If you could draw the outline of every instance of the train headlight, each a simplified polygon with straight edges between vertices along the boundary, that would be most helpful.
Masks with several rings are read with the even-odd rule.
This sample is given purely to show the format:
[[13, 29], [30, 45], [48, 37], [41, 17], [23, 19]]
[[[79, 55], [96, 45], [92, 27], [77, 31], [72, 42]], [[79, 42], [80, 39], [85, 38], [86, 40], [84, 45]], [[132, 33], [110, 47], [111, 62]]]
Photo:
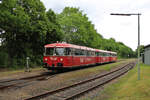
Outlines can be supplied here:
[[45, 61], [48, 61], [47, 57], [46, 59], [45, 57]]
[[63, 61], [63, 58], [60, 58], [60, 61]]

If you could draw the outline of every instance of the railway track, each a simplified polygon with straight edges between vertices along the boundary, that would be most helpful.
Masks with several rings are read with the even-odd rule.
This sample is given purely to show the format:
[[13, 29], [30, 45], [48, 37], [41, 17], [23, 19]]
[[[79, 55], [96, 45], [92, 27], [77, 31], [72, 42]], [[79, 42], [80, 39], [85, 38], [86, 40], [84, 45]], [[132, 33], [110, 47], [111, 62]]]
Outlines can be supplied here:
[[127, 64], [124, 66], [116, 69], [112, 71], [106, 73], [102, 75], [98, 75], [92, 78], [82, 81], [78, 82], [68, 86], [62, 87], [58, 89], [51, 91], [49, 91], [45, 93], [40, 94], [36, 96], [31, 97], [24, 100], [38, 100], [42, 98], [44, 98], [44, 100], [68, 100], [76, 98], [87, 92], [92, 90], [98, 87], [102, 86], [115, 79], [119, 77], [127, 72], [135, 66], [135, 62], [133, 62], [128, 64]]
[[[36, 75], [27, 77], [12, 79], [6, 79], [0, 80], [0, 91], [3, 90], [14, 88], [18, 88], [17, 87], [19, 88], [29, 85], [33, 83], [35, 83], [35, 81], [41, 80], [45, 80], [50, 78], [56, 76], [56, 74], [64, 73], [62, 72], [54, 72], [52, 73], [46, 73], [38, 75]], [[74, 71], [79, 70], [77, 69], [73, 69], [75, 70], [71, 70]]]
[[[53, 72], [51, 73], [46, 73], [38, 75], [31, 76], [27, 77], [20, 78], [10, 79], [6, 79], [0, 80], [0, 91], [8, 89], [14, 88], [17, 89], [15, 88], [20, 88], [31, 84], [37, 82], [35, 81], [46, 80], [52, 77], [56, 76], [56, 74], [64, 73], [62, 72]], [[76, 71], [76, 69], [73, 70]]]
[[10, 79], [0, 80], [0, 91], [3, 90], [12, 88], [17, 87], [19, 88], [20, 86], [20, 88], [26, 86], [28, 84], [30, 84], [36, 81], [49, 79], [50, 78], [55, 76], [55, 75], [53, 72], [52, 74], [46, 73], [47, 74], [43, 74], [27, 77], [12, 79]]

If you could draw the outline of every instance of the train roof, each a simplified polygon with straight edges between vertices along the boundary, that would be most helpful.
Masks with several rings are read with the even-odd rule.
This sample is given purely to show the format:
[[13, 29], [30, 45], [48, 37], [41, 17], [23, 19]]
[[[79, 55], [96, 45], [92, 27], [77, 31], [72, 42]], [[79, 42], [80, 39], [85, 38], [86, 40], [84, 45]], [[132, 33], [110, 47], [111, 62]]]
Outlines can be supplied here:
[[104, 50], [96, 49], [97, 52], [102, 52], [106, 53], [117, 54], [116, 52], [108, 51]]
[[115, 52], [110, 52], [113, 54], [118, 54]]
[[103, 52], [107, 53], [118, 54], [115, 52], [109, 51], [97, 49], [95, 49], [83, 46], [80, 46], [72, 44], [65, 43], [61, 42], [63, 43], [54, 43], [45, 45], [44, 47], [47, 48], [59, 47], [66, 48], [74, 48], [79, 49], [92, 51]]
[[48, 47], [50, 48], [55, 47], [72, 47], [72, 45], [71, 44], [63, 43], [51, 43], [53, 44], [48, 44], [43, 47], [49, 48]]
[[84, 46], [80, 46], [66, 43], [55, 43], [51, 44], [49, 44], [45, 45], [46, 48], [50, 47], [48, 48], [59, 47], [63, 47], [66, 48], [64, 47], [73, 48], [79, 49], [88, 50], [95, 51], [95, 49], [86, 47]]

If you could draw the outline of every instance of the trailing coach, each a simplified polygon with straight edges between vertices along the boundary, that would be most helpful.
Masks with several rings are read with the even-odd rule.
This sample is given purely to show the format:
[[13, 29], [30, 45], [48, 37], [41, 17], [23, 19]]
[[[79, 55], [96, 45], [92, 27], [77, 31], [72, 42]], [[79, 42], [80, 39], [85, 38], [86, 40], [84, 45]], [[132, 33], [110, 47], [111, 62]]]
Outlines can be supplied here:
[[96, 49], [91, 48], [83, 46], [81, 46], [65, 43], [55, 43], [51, 44], [48, 44], [44, 46], [45, 48], [44, 56], [43, 58], [44, 68], [47, 68], [49, 70], [57, 70], [69, 68], [84, 66], [100, 64], [104, 63], [115, 62], [117, 59], [117, 53], [115, 52], [108, 51]]

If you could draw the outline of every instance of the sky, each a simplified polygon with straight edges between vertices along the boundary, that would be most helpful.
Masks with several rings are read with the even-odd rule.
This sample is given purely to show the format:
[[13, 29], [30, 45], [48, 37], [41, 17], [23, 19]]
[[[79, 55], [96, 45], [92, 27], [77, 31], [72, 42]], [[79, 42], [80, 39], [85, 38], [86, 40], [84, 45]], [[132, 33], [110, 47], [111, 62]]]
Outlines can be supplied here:
[[87, 15], [89, 19], [95, 26], [95, 28], [99, 34], [100, 33], [104, 38], [110, 39], [108, 38], [114, 38], [116, 41], [121, 42], [128, 46], [134, 50], [137, 48], [138, 42], [138, 18], [136, 15], [130, 16], [113, 16], [109, 14], [112, 13], [139, 13], [143, 14], [140, 17], [140, 44], [142, 45], [146, 45], [150, 44], [150, 36], [149, 38], [150, 30], [150, 0], [41, 0], [44, 4], [47, 10], [50, 9], [51, 9], [57, 13], [61, 13], [63, 9], [67, 6], [68, 7], [76, 7], [83, 11], [83, 13], [87, 14]]

